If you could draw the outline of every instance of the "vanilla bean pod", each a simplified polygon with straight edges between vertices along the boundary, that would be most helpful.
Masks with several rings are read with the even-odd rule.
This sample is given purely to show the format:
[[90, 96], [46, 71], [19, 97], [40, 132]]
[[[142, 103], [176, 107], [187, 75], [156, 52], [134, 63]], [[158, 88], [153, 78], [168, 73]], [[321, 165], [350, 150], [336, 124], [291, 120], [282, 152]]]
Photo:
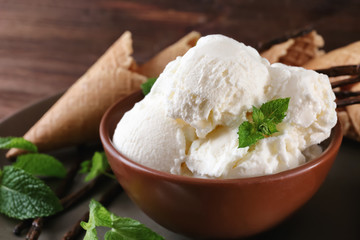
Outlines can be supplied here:
[[24, 220], [23, 220], [14, 227], [13, 232], [15, 235], [20, 236], [22, 232], [26, 229], [27, 229], [31, 226], [33, 219], [26, 219]]
[[77, 191], [65, 197], [60, 200], [63, 206], [64, 210], [66, 210], [78, 203], [81, 200], [89, 193], [91, 192], [100, 181], [100, 180], [105, 177], [102, 176], [100, 176], [96, 178], [88, 183], [87, 184]]
[[88, 211], [71, 227], [71, 231], [70, 229], [63, 237], [62, 240], [74, 240], [78, 238], [83, 231], [83, 229], [80, 224], [82, 221], [87, 222], [89, 219], [89, 211]]
[[56, 194], [59, 198], [63, 198], [67, 193], [71, 187], [72, 183], [73, 185], [74, 180], [77, 175], [79, 171], [80, 167], [82, 161], [76, 161], [76, 162], [69, 171], [66, 177], [60, 184], [57, 189]]
[[[118, 183], [116, 183], [104, 193], [101, 197], [99, 201], [103, 206], [107, 207], [115, 198], [115, 197], [123, 191], [121, 187]], [[69, 231], [64, 235], [62, 239], [65, 240], [73, 240], [77, 238], [83, 231], [82, 226], [81, 228], [80, 223], [83, 221], [88, 221], [89, 217], [89, 211], [87, 211], [73, 226], [70, 231]]]
[[359, 75], [360, 73], [360, 65], [345, 65], [341, 66], [336, 66], [324, 69], [319, 69], [315, 70], [316, 72], [325, 74], [329, 76], [330, 77], [334, 77], [348, 75]]
[[31, 227], [28, 233], [27, 234], [25, 239], [28, 240], [34, 240], [38, 239], [42, 231], [43, 224], [44, 220], [44, 218], [37, 218], [32, 221]]
[[360, 82], [360, 75], [358, 76], [349, 78], [336, 81], [332, 82], [331, 84], [332, 88], [335, 88], [355, 83]]
[[359, 104], [360, 102], [360, 97], [358, 96], [359, 97], [354, 97], [342, 99], [336, 100], [337, 107], [342, 107], [355, 104]]
[[[338, 66], [322, 69], [315, 70], [316, 72], [325, 74], [330, 77], [345, 76], [349, 75], [353, 77], [351, 77], [331, 82], [332, 88], [340, 87], [351, 84], [360, 82], [360, 65], [345, 65], [341, 66]], [[360, 91], [350, 92], [352, 91], [334, 91], [337, 98], [336, 102], [338, 108], [354, 104], [360, 103]]]
[[267, 50], [271, 48], [273, 46], [277, 44], [285, 42], [290, 39], [293, 38], [295, 38], [303, 36], [309, 33], [314, 29], [312, 26], [309, 26], [303, 29], [287, 33], [286, 34], [282, 36], [269, 41], [264, 43], [261, 42], [259, 43], [257, 48], [258, 52], [262, 52]]
[[349, 91], [334, 91], [335, 95], [338, 99], [351, 97], [360, 96], [360, 91], [353, 91], [355, 92]]

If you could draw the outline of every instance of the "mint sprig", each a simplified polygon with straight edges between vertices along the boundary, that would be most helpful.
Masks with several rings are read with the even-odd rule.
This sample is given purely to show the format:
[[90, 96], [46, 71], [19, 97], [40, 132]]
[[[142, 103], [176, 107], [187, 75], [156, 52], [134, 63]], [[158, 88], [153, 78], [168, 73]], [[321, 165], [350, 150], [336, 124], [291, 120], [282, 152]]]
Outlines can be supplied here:
[[31, 152], [38, 152], [36, 145], [35, 145], [29, 141], [28, 141], [21, 137], [0, 137], [0, 149], [4, 149], [17, 148], [25, 150]]
[[107, 171], [110, 167], [105, 154], [104, 152], [95, 152], [91, 160], [89, 160], [82, 162], [81, 167], [80, 173], [87, 173], [87, 175], [84, 180], [86, 182], [90, 181], [100, 175], [103, 174], [111, 178], [115, 179], [114, 175], [108, 173]]
[[66, 177], [67, 171], [63, 164], [58, 160], [50, 155], [37, 153], [31, 153], [27, 154], [21, 155], [17, 157], [17, 161], [12, 165], [15, 167], [20, 168], [29, 173], [35, 176], [48, 177], [56, 177], [61, 178]]
[[260, 108], [253, 107], [252, 118], [252, 122], [248, 121], [243, 122], [239, 127], [238, 132], [239, 146], [237, 147], [242, 148], [250, 146], [254, 144], [259, 140], [278, 132], [276, 125], [282, 121], [286, 115], [285, 113], [288, 109], [290, 98], [279, 98], [262, 104]]
[[49, 155], [37, 153], [38, 151], [37, 146], [21, 137], [0, 137], [0, 149], [18, 148], [35, 153], [30, 153], [19, 156], [16, 163], [11, 166], [5, 166], [0, 172], [0, 212], [10, 217], [18, 219], [24, 219], [48, 216], [52, 215], [61, 210], [62, 206], [59, 200], [51, 189], [41, 180], [34, 176], [43, 176], [64, 177], [66, 174], [66, 170], [62, 163]]
[[146, 95], [150, 92], [152, 87], [156, 81], [158, 79], [156, 78], [148, 78], [147, 81], [140, 86], [144, 95]]
[[62, 209], [61, 203], [50, 188], [42, 181], [21, 169], [11, 166], [5, 166], [0, 177], [0, 212], [10, 217], [20, 219], [24, 219], [40, 217], [49, 216], [54, 214]]
[[105, 240], [126, 239], [138, 240], [142, 239], [153, 240], [160, 240], [165, 239], [159, 235], [139, 222], [133, 219], [120, 217], [110, 212], [98, 202], [92, 199], [89, 206], [90, 210], [89, 217], [89, 222], [81, 222], [81, 226], [86, 230], [86, 234], [83, 240], [98, 240], [97, 234], [96, 227], [105, 227], [112, 228], [105, 234], [104, 238]]

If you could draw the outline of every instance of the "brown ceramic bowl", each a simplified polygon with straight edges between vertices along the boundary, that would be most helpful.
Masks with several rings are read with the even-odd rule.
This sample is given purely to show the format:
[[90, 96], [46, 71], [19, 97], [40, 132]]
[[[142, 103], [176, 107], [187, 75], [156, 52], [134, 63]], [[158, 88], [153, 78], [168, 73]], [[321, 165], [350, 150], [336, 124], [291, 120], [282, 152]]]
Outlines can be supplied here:
[[161, 225], [175, 232], [195, 238], [211, 238], [215, 239], [236, 238], [253, 235], [270, 228], [284, 220], [313, 196], [324, 180], [338, 152], [342, 139], [341, 127], [339, 123], [334, 127], [330, 139], [324, 142], [326, 149], [320, 157], [296, 168], [272, 175], [239, 179], [220, 180], [191, 178], [162, 172], [143, 166], [120, 154], [112, 144], [112, 138], [115, 127], [125, 112], [132, 108], [134, 104], [143, 98], [142, 93], [138, 92], [113, 105], [104, 115], [100, 127], [101, 140], [111, 166], [119, 182], [132, 200], [151, 218]]

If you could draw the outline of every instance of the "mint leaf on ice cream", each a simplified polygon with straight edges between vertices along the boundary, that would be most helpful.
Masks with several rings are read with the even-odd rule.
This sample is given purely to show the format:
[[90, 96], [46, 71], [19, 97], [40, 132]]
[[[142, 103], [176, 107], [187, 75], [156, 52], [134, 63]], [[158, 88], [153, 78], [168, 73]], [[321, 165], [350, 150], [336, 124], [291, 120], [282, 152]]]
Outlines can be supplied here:
[[252, 118], [252, 122], [246, 121], [242, 123], [239, 127], [238, 133], [239, 141], [239, 148], [242, 148], [250, 146], [254, 144], [259, 140], [278, 132], [276, 125], [282, 121], [286, 115], [286, 113], [289, 104], [290, 98], [280, 98], [282, 99], [277, 99], [264, 103], [260, 108], [260, 109], [253, 106]]
[[141, 86], [142, 91], [144, 95], [146, 95], [150, 92], [152, 87], [156, 81], [158, 79], [156, 78], [148, 78], [148, 79], [145, 83], [144, 82]]
[[249, 146], [254, 144], [259, 140], [265, 137], [256, 129], [254, 124], [251, 123], [247, 121], [244, 121], [239, 127], [238, 136], [239, 134], [239, 148], [241, 148]]
[[260, 108], [261, 112], [264, 114], [264, 118], [268, 121], [272, 123], [278, 124], [279, 123], [283, 120], [286, 115], [285, 114], [288, 108], [288, 103], [289, 105], [290, 98], [282, 98], [274, 100], [273, 100], [263, 104]]

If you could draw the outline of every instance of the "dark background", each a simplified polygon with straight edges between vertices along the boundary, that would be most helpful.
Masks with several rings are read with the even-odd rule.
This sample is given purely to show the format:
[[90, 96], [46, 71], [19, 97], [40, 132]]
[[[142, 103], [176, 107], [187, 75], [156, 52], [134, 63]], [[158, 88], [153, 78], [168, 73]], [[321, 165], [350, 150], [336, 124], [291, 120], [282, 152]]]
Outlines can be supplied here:
[[135, 57], [138, 62], [144, 62], [160, 50], [192, 30], [200, 31], [204, 35], [214, 33], [221, 33], [253, 46], [260, 41], [266, 41], [282, 35], [286, 32], [312, 25], [325, 38], [325, 50], [330, 50], [360, 40], [360, 0], [304, 0], [300, 1], [290, 0], [237, 0], [118, 0], [62, 0], [58, 1], [48, 0], [0, 0], [0, 121], [28, 104], [66, 89], [91, 66], [94, 61], [127, 29], [133, 33]]

